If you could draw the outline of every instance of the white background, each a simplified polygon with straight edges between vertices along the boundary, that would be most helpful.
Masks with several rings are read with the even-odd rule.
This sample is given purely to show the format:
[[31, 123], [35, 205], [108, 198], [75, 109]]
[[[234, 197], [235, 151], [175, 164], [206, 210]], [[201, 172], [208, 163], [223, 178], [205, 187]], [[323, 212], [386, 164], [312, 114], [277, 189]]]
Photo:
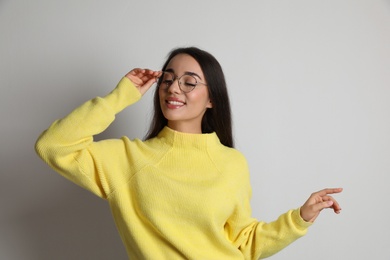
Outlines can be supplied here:
[[[253, 215], [260, 220], [271, 221], [289, 209], [299, 207], [312, 192], [327, 187], [344, 187], [344, 192], [337, 196], [343, 208], [340, 216], [325, 210], [306, 235], [271, 259], [305, 259], [328, 260], [390, 259], [390, 211], [389, 207], [390, 141], [390, 0], [348, 0], [186, 1], [72, 0], [64, 1], [42, 0], [0, 0], [0, 121], [0, 259], [8, 260], [95, 259], [127, 259], [106, 202], [83, 190], [61, 177], [39, 160], [34, 151], [35, 139], [56, 119], [62, 117], [86, 100], [107, 94], [127, 71], [135, 67], [161, 68], [168, 52], [174, 47], [194, 45], [210, 52], [219, 60], [226, 74], [233, 110], [236, 147], [246, 155], [250, 166], [253, 191]], [[122, 112], [102, 137], [143, 137], [148, 126], [151, 109], [151, 94], [138, 103]]]

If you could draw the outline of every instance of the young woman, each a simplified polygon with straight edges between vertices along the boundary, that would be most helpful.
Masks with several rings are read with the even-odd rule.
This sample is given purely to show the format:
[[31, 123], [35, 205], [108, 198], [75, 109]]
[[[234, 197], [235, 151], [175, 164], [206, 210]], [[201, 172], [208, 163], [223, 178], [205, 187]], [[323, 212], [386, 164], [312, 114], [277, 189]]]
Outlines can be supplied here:
[[[56, 121], [40, 136], [36, 144], [36, 151], [43, 160], [62, 175], [84, 188], [107, 200], [110, 206], [119, 231], [130, 259], [256, 259], [270, 256], [305, 234], [307, 229], [323, 209], [332, 208], [337, 214], [341, 210], [339, 204], [330, 194], [339, 193], [343, 189], [326, 189], [312, 194], [302, 207], [287, 212], [271, 223], [260, 222], [251, 217], [250, 197], [251, 193], [247, 163], [242, 154], [233, 148], [230, 108], [225, 80], [221, 67], [215, 58], [207, 52], [193, 47], [175, 49], [170, 54], [161, 71], [154, 71], [147, 69], [133, 69], [121, 80], [113, 91], [103, 98], [97, 97], [83, 104], [64, 118]], [[158, 86], [155, 91], [153, 120], [145, 141], [131, 140], [126, 137], [94, 142], [93, 136], [102, 132], [113, 122], [115, 115], [141, 98], [156, 81]]]

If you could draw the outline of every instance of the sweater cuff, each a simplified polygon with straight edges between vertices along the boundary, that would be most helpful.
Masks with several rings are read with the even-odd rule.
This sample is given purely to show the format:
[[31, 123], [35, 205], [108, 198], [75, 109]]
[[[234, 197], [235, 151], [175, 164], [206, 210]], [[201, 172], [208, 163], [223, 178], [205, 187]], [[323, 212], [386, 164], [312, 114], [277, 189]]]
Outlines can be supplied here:
[[300, 208], [296, 208], [298, 209], [293, 210], [292, 215], [293, 220], [296, 225], [297, 228], [303, 230], [305, 230], [313, 224], [313, 223], [305, 221], [301, 216], [300, 213]]
[[140, 100], [142, 95], [139, 91], [134, 85], [127, 77], [123, 77], [119, 82], [114, 90], [104, 97], [104, 100], [111, 106], [115, 113], [118, 113], [128, 106], [133, 104], [139, 100]]

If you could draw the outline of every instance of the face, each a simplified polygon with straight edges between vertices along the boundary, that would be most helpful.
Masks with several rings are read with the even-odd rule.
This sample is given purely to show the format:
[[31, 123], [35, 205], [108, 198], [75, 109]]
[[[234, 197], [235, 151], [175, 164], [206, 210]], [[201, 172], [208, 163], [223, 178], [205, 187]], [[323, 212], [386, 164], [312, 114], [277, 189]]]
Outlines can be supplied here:
[[186, 54], [179, 54], [170, 60], [165, 70], [173, 72], [176, 77], [180, 77], [185, 74], [192, 74], [198, 81], [206, 84], [197, 84], [193, 90], [187, 93], [180, 90], [178, 80], [175, 80], [169, 87], [159, 87], [159, 93], [160, 106], [164, 116], [168, 121], [168, 127], [177, 131], [192, 133], [201, 133], [201, 124], [203, 116], [207, 109], [212, 107], [208, 92], [207, 83], [205, 79], [201, 68], [195, 59]]

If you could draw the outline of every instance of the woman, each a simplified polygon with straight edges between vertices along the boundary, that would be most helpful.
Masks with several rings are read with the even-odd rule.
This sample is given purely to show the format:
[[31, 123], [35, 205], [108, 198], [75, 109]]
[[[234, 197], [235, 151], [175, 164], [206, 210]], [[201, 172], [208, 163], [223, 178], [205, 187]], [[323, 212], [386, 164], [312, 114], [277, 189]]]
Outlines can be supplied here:
[[[64, 118], [53, 123], [39, 138], [36, 144], [36, 151], [43, 160], [65, 177], [108, 201], [121, 237], [126, 247], [130, 259], [256, 259], [271, 256], [304, 234], [323, 208], [332, 208], [337, 214], [341, 210], [339, 204], [330, 194], [341, 192], [341, 189], [326, 189], [312, 194], [302, 207], [287, 212], [271, 223], [260, 222], [251, 217], [250, 199], [251, 193], [247, 164], [242, 154], [233, 148], [230, 108], [224, 76], [221, 67], [215, 58], [207, 52], [193, 47], [173, 50], [160, 72], [146, 69], [135, 69], [129, 72], [107, 96], [90, 100], [76, 109]], [[93, 136], [102, 132], [112, 123], [116, 114], [137, 101], [158, 80], [154, 101], [154, 116], [146, 140], [129, 140], [126, 136], [119, 139], [94, 142]]]

